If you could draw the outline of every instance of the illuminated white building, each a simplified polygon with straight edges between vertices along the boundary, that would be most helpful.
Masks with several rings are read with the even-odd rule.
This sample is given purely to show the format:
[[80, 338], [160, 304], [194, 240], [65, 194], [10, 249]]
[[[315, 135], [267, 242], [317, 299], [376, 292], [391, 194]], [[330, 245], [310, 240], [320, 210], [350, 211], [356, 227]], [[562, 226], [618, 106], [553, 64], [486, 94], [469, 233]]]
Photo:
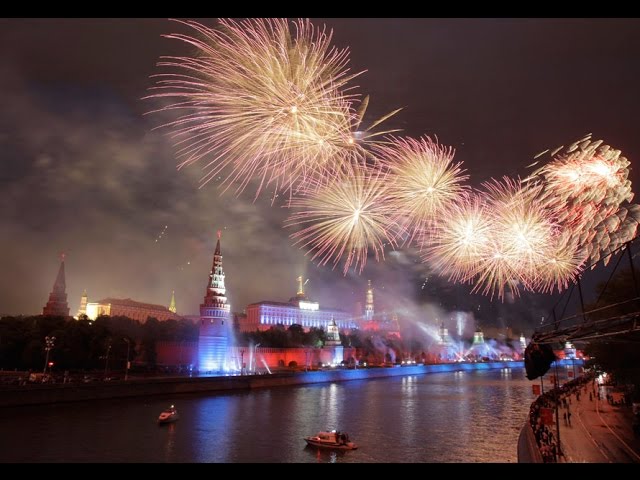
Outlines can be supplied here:
[[171, 311], [164, 306], [139, 302], [133, 300], [129, 298], [124, 299], [110, 298], [106, 298], [95, 302], [87, 302], [85, 308], [85, 313], [90, 320], [94, 320], [100, 316], [124, 316], [145, 323], [149, 317], [155, 318], [161, 321], [181, 318], [177, 314]]
[[340, 330], [346, 330], [358, 327], [350, 314], [341, 310], [320, 308], [319, 302], [311, 301], [305, 296], [302, 277], [298, 277], [298, 290], [296, 295], [287, 302], [264, 301], [248, 305], [245, 318], [239, 317], [239, 331], [262, 331], [267, 330], [274, 326], [281, 325], [286, 328], [294, 324], [300, 325], [307, 331], [312, 327], [327, 329], [333, 320]]

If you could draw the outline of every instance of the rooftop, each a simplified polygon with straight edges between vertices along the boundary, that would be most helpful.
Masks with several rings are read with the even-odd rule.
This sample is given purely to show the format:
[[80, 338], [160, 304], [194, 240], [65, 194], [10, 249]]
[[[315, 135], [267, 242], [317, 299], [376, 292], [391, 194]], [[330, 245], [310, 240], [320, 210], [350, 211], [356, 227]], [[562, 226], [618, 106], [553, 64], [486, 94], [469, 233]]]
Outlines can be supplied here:
[[95, 303], [104, 304], [119, 305], [124, 306], [145, 309], [154, 310], [158, 310], [166, 312], [170, 312], [166, 306], [146, 303], [138, 302], [133, 300], [129, 298], [124, 299], [110, 298], [110, 297], [98, 301]]

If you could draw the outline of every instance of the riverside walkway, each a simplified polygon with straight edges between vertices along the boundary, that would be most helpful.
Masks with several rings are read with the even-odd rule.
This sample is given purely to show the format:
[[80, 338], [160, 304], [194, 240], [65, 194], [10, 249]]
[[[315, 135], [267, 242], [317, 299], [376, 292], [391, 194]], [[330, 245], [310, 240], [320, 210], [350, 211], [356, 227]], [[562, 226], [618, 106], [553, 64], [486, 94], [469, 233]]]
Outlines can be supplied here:
[[[634, 435], [632, 428], [632, 416], [631, 407], [627, 405], [616, 406], [609, 404], [606, 399], [608, 387], [595, 385], [591, 381], [576, 392], [562, 397], [567, 399], [567, 407], [561, 407], [559, 412], [561, 447], [564, 455], [559, 457], [559, 461], [563, 463], [640, 463], [640, 437]], [[570, 423], [563, 416], [571, 412]], [[598, 390], [601, 396], [598, 400]]]

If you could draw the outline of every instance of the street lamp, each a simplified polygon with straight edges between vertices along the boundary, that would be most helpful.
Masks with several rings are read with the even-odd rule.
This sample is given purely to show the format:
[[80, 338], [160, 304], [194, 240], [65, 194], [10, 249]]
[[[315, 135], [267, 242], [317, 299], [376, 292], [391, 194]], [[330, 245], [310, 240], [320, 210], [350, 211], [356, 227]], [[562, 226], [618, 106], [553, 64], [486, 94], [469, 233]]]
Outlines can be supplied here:
[[55, 336], [48, 337], [47, 335], [45, 338], [45, 342], [46, 346], [45, 345], [46, 356], [43, 373], [43, 375], [46, 374], [47, 367], [49, 363], [49, 357], [50, 351], [54, 346], [54, 345], [56, 338]]
[[243, 375], [244, 373], [244, 362], [243, 357], [244, 359], [245, 350], [243, 349], [240, 350], [241, 358], [241, 370], [240, 374]]
[[127, 355], [126, 360], [125, 379], [123, 380], [127, 381], [128, 379], [129, 361], [130, 341], [128, 338], [123, 338], [123, 339], [127, 344]]
[[108, 369], [109, 355], [111, 348], [111, 343], [109, 343], [107, 347], [107, 349], [105, 361], [105, 369], [104, 376], [106, 380], [106, 377]]

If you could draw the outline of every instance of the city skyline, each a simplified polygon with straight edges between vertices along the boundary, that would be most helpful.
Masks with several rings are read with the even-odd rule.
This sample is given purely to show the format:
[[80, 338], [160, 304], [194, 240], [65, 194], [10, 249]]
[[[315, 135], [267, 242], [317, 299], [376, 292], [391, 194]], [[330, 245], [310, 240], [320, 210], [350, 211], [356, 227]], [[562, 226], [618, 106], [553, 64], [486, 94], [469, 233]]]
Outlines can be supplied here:
[[[428, 272], [416, 263], [416, 253], [405, 249], [389, 255], [381, 264], [370, 259], [361, 275], [315, 266], [289, 239], [281, 225], [288, 212], [248, 196], [221, 195], [212, 183], [198, 190], [199, 166], [176, 170], [175, 148], [157, 127], [158, 119], [142, 115], [154, 106], [144, 100], [159, 55], [183, 53], [182, 47], [159, 37], [174, 30], [176, 26], [162, 19], [40, 20], [3, 19], [4, 91], [8, 96], [3, 141], [8, 162], [1, 180], [2, 220], [8, 227], [1, 245], [6, 269], [0, 283], [0, 313], [35, 313], [42, 309], [57, 269], [56, 253], [66, 251], [67, 291], [70, 310], [76, 312], [84, 288], [92, 298], [121, 297], [165, 305], [174, 289], [179, 311], [196, 313], [215, 240], [214, 231], [222, 228], [229, 300], [234, 311], [241, 311], [248, 303], [283, 298], [295, 288], [295, 277], [304, 274], [315, 297], [334, 306], [360, 301], [369, 279], [392, 296], [403, 293], [411, 302]], [[633, 163], [640, 150], [632, 130], [638, 99], [632, 94], [638, 66], [633, 60], [640, 50], [630, 39], [637, 20], [520, 20], [313, 19], [334, 29], [334, 44], [350, 47], [354, 71], [369, 70], [357, 80], [371, 96], [371, 120], [397, 106], [405, 109], [388, 122], [404, 134], [430, 134], [453, 146], [475, 183], [505, 174], [525, 176], [533, 155], [547, 148], [569, 143], [590, 132], [622, 151]], [[95, 48], [90, 56], [73, 42], [85, 35]], [[68, 53], [53, 63], [48, 48]], [[27, 28], [33, 35], [20, 41], [20, 32]], [[446, 285], [465, 294], [469, 287]], [[131, 46], [125, 58], [118, 51]], [[214, 19], [202, 21], [213, 27]], [[44, 44], [41, 35], [53, 40]]]

